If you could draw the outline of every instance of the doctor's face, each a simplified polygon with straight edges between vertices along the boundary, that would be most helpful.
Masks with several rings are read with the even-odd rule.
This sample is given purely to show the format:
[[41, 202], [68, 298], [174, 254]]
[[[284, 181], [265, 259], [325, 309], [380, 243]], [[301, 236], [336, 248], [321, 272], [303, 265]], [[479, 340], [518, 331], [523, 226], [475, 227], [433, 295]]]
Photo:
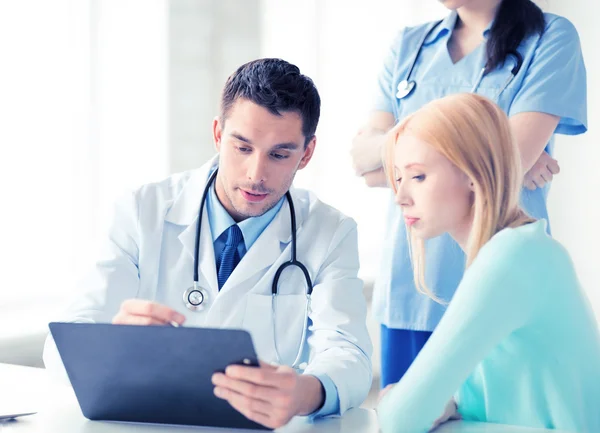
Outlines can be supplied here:
[[468, 238], [472, 217], [472, 192], [470, 179], [444, 156], [427, 143], [407, 132], [399, 136], [394, 152], [396, 189], [395, 201], [402, 209], [404, 220], [411, 233], [422, 239], [427, 239], [439, 236], [447, 232], [458, 240]]
[[218, 198], [234, 220], [240, 221], [250, 217], [260, 216], [276, 205], [292, 184], [296, 171], [305, 167], [311, 159], [316, 142], [314, 137], [305, 147], [305, 138], [302, 131], [302, 116], [295, 112], [283, 112], [278, 116], [263, 107], [245, 99], [238, 99], [231, 108], [224, 123], [217, 117], [213, 122], [213, 134], [216, 147], [219, 153], [219, 170], [216, 181], [216, 187]]

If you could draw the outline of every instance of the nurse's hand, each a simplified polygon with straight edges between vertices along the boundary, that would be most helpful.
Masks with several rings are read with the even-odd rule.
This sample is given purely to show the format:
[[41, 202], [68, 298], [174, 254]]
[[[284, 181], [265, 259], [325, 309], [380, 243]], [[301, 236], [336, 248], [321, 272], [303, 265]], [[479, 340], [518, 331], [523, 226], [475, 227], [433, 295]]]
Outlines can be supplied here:
[[150, 301], [138, 299], [125, 300], [121, 305], [120, 310], [113, 319], [112, 324], [142, 325], [169, 325], [173, 321], [180, 325], [185, 321], [185, 316], [166, 306]]
[[530, 170], [526, 174], [524, 178], [524, 186], [530, 190], [534, 190], [537, 188], [541, 188], [552, 180], [554, 175], [558, 174], [561, 171], [557, 161], [544, 151]]
[[374, 171], [382, 167], [382, 151], [386, 136], [384, 131], [377, 129], [367, 127], [359, 130], [352, 142], [351, 155], [354, 170], [357, 176], [362, 176], [366, 173]]
[[250, 367], [235, 365], [228, 366], [225, 373], [215, 373], [212, 378], [212, 382], [215, 386], [214, 393], [217, 397], [226, 400], [237, 410], [251, 420], [270, 428], [278, 428], [286, 424], [296, 415], [309, 415], [321, 407], [324, 401], [324, 389], [319, 379], [310, 375], [300, 375], [290, 367], [284, 366], [274, 366], [261, 362], [259, 367]]
[[366, 185], [370, 187], [388, 187], [388, 181], [387, 177], [383, 168], [380, 168], [377, 170], [366, 173], [362, 176], [365, 181]]

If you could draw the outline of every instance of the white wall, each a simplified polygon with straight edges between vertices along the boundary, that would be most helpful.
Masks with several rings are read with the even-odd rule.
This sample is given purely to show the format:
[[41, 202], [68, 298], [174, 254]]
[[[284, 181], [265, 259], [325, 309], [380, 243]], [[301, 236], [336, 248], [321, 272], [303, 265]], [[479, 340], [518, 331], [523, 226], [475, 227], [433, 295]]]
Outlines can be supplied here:
[[27, 0], [14, 2], [0, 2], [0, 51], [3, 63], [0, 72], [0, 186], [3, 205], [0, 218], [0, 361], [39, 365], [42, 339], [49, 321], [54, 318], [76, 286], [77, 277], [88, 270], [96, 255], [98, 240], [104, 241], [104, 228], [112, 212], [114, 199], [126, 189], [167, 175], [167, 0]]
[[220, 94], [227, 77], [241, 64], [259, 57], [260, 47], [260, 15], [259, 0], [169, 0], [169, 33], [168, 37], [169, 61], [169, 172], [173, 173], [198, 167], [216, 153], [212, 139], [212, 120], [218, 113]]
[[[77, 144], [76, 162], [77, 166], [79, 193], [75, 198], [78, 212], [77, 219], [79, 226], [75, 232], [79, 234], [91, 231], [90, 242], [97, 242], [103, 245], [107, 225], [113, 214], [115, 199], [127, 191], [167, 175], [168, 142], [167, 137], [167, 74], [168, 70], [167, 43], [167, 0], [157, 0], [150, 2], [142, 0], [89, 0], [91, 7], [89, 18], [91, 22], [91, 45], [90, 49], [91, 75], [89, 85], [91, 89], [91, 127], [88, 140]], [[80, 239], [77, 248], [85, 253], [79, 255], [77, 269], [88, 268], [95, 259], [98, 246], [91, 248], [85, 243], [89, 240]]]
[[600, 254], [598, 250], [600, 242], [600, 131], [597, 126], [600, 119], [600, 56], [597, 45], [600, 40], [600, 27], [597, 22], [600, 6], [599, 2], [588, 0], [550, 0], [547, 4], [546, 10], [565, 16], [573, 22], [580, 35], [587, 72], [588, 84], [588, 118], [589, 130], [586, 134], [576, 137], [557, 136], [556, 155], [561, 167], [561, 173], [555, 178], [549, 200], [549, 207], [554, 236], [567, 247], [574, 261], [582, 284], [589, 295], [598, 317], [600, 317]]

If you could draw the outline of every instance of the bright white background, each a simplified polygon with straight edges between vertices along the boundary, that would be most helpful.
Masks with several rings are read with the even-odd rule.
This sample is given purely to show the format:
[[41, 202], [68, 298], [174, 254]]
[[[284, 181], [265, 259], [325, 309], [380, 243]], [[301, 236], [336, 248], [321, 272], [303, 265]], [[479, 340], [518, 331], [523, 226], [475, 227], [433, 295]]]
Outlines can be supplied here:
[[0, 336], [28, 335], [40, 328], [73, 292], [79, 279], [92, 261], [112, 210], [113, 200], [126, 189], [168, 175], [167, 150], [166, 1], [47, 0], [0, 1], [0, 180], [2, 202], [0, 216]]

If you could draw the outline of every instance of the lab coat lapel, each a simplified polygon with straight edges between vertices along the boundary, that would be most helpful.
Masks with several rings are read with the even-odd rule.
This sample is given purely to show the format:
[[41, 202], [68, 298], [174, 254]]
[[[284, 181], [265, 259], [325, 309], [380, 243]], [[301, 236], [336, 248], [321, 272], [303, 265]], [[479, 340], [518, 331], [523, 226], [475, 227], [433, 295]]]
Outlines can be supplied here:
[[[195, 246], [195, 237], [198, 220], [198, 211], [207, 180], [213, 168], [218, 162], [218, 155], [193, 173], [181, 193], [174, 201], [164, 220], [175, 224], [187, 226], [178, 237], [184, 251], [193, 261]], [[210, 294], [210, 299], [215, 299], [218, 293], [218, 288], [213, 244], [208, 215], [205, 204], [202, 218], [199, 251], [199, 282]]]

